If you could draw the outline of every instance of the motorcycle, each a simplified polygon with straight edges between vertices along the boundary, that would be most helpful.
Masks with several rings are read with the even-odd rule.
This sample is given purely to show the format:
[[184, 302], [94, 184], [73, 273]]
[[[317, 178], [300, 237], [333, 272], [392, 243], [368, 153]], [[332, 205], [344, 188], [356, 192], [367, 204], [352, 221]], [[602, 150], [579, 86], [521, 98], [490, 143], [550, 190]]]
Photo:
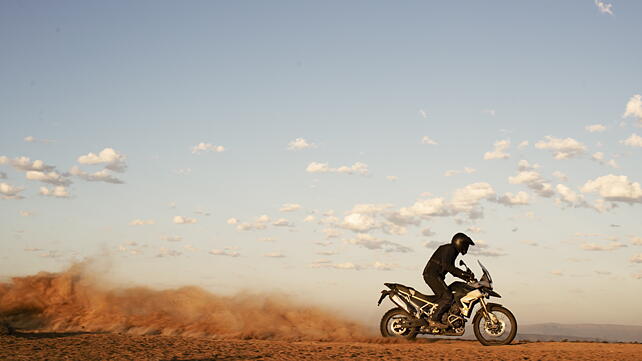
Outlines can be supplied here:
[[[380, 323], [380, 331], [383, 337], [399, 337], [413, 340], [420, 334], [451, 336], [462, 336], [465, 331], [465, 324], [472, 314], [473, 309], [478, 303], [480, 306], [473, 319], [473, 328], [475, 336], [480, 343], [485, 346], [510, 344], [516, 336], [517, 330], [517, 322], [511, 311], [499, 304], [486, 302], [490, 297], [502, 297], [493, 290], [491, 277], [487, 269], [478, 261], [483, 273], [479, 281], [474, 278], [468, 282], [456, 281], [448, 286], [454, 297], [454, 302], [448, 311], [444, 313], [441, 322], [449, 326], [444, 329], [431, 327], [428, 322], [437, 305], [438, 297], [434, 295], [425, 295], [410, 287], [395, 283], [383, 283], [389, 289], [381, 291], [378, 307], [387, 296], [397, 307], [391, 309], [384, 314]], [[459, 265], [466, 267], [466, 272], [473, 274], [462, 260]]]

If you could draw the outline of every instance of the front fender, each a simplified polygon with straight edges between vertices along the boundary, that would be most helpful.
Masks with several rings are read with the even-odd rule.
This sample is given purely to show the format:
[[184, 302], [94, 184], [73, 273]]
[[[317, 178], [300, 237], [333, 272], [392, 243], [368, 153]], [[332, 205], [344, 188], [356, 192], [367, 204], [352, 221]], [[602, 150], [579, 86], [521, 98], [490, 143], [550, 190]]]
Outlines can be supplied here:
[[504, 305], [497, 303], [487, 303], [486, 306], [487, 304], [487, 308], [489, 308], [489, 309], [496, 306], [500, 306], [500, 307]]

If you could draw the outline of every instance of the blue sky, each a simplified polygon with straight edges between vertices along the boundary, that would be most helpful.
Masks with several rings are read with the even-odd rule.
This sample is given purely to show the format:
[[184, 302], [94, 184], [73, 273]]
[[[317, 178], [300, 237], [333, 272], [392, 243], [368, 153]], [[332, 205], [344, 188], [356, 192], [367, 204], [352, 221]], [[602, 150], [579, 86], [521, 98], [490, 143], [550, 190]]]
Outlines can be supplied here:
[[428, 292], [420, 273], [433, 249], [459, 231], [467, 232], [481, 245], [464, 258], [472, 265], [478, 258], [490, 269], [503, 300], [524, 322], [546, 321], [642, 324], [642, 313], [636, 305], [642, 290], [641, 162], [642, 158], [642, 77], [640, 41], [642, 4], [634, 1], [442, 2], [142, 2], [5, 2], [0, 5], [0, 164], [1, 275], [8, 276], [63, 269], [72, 261], [92, 256], [109, 263], [111, 276], [120, 282], [168, 287], [194, 283], [223, 294], [251, 288], [289, 292], [297, 298], [354, 312], [368, 320], [381, 316], [374, 303], [382, 282], [401, 281]]

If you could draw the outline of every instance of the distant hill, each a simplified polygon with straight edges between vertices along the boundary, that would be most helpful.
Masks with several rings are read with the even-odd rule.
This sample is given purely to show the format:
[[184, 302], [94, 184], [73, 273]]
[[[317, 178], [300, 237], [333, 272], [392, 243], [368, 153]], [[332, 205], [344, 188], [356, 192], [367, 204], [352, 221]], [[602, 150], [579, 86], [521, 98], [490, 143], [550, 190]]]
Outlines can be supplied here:
[[540, 341], [551, 340], [558, 341], [565, 339], [572, 341], [589, 341], [630, 342], [642, 342], [642, 326], [598, 324], [569, 324], [546, 323], [542, 324], [519, 325], [517, 339], [524, 339], [534, 341]]
[[[541, 324], [518, 325], [518, 333], [515, 340], [539, 341], [587, 341], [628, 342], [642, 342], [642, 326], [620, 325], [586, 324], [570, 324], [545, 323]], [[461, 338], [473, 340], [475, 339], [474, 333], [471, 324], [466, 324], [466, 334]]]

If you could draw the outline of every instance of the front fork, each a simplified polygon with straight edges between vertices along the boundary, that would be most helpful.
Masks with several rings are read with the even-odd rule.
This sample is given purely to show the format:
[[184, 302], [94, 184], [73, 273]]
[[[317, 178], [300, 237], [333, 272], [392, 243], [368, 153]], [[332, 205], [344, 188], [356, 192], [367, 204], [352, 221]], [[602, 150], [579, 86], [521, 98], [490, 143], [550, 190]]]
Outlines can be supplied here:
[[480, 303], [483, 311], [483, 315], [486, 320], [490, 320], [492, 324], [496, 324], [498, 321], [497, 317], [491, 312], [489, 312], [485, 299], [483, 298], [484, 297], [480, 298]]

